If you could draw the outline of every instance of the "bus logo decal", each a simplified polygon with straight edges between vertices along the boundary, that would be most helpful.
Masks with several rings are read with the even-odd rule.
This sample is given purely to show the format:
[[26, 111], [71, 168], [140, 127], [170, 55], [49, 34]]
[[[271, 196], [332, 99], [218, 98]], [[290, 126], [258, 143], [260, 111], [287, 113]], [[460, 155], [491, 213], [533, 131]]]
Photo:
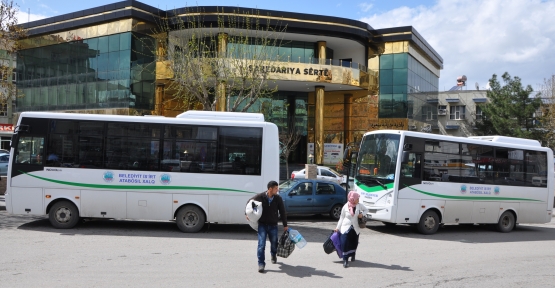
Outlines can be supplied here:
[[497, 186], [495, 186], [494, 189], [494, 193], [495, 195], [499, 195], [500, 191], [500, 188]]
[[166, 185], [170, 184], [171, 182], [171, 176], [168, 174], [162, 174], [160, 178], [160, 180], [161, 184]]
[[460, 191], [463, 195], [464, 194], [466, 193], [467, 187], [467, 186], [463, 184], [462, 186], [461, 184]]
[[113, 181], [114, 177], [113, 172], [109, 171], [107, 171], [103, 174], [103, 178], [105, 182], [110, 183]]

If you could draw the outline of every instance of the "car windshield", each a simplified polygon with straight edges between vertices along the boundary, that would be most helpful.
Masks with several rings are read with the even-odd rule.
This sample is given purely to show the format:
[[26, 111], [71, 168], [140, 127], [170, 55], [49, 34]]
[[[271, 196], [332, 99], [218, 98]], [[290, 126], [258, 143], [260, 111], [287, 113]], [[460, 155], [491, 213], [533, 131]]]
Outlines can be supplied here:
[[291, 180], [287, 180], [279, 185], [279, 191], [285, 191], [296, 185], [298, 182], [299, 181]]
[[333, 169], [331, 168], [329, 168], [329, 171], [338, 177], [341, 177], [341, 174]]
[[[362, 142], [357, 161], [358, 165], [356, 172], [355, 179], [362, 182], [366, 185], [374, 186], [393, 182], [399, 147], [400, 135], [392, 134], [372, 134], [366, 136]], [[379, 184], [378, 182], [374, 180], [379, 180]]]

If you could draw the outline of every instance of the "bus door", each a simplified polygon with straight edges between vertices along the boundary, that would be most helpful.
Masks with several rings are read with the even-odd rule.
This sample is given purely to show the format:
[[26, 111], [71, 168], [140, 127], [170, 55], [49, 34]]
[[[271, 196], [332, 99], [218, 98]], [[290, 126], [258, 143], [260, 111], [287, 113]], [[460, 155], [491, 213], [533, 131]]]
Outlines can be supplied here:
[[45, 158], [44, 155], [45, 134], [47, 130], [47, 123], [46, 119], [23, 118], [20, 123], [16, 128], [12, 141], [12, 147], [15, 148], [12, 157], [11, 165], [8, 176], [10, 197], [7, 205], [11, 205], [11, 212], [15, 214], [19, 214], [40, 215], [44, 214], [43, 207], [43, 189], [38, 185], [34, 185], [30, 178], [13, 179], [17, 176], [38, 171], [43, 171]]
[[412, 185], [421, 184], [422, 180], [424, 159], [423, 160], [424, 144], [424, 139], [415, 138], [411, 137], [405, 137], [405, 139], [403, 147], [401, 163], [400, 182], [399, 190]]

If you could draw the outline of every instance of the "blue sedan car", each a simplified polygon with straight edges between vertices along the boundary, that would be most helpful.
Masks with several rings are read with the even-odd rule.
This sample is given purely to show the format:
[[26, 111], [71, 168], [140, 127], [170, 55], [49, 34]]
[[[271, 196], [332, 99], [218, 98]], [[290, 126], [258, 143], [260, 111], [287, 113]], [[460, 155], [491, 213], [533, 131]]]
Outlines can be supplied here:
[[346, 190], [336, 183], [323, 180], [299, 179], [292, 179], [284, 182], [279, 186], [279, 193], [284, 202], [287, 214], [330, 214], [330, 217], [336, 220], [339, 219], [342, 207], [346, 202]]

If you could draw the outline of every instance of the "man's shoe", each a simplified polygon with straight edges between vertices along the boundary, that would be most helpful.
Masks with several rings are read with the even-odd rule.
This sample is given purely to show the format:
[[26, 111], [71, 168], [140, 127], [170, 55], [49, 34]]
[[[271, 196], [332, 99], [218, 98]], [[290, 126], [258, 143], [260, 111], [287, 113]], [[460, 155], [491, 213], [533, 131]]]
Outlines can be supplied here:
[[276, 264], [277, 263], [277, 259], [276, 255], [272, 255], [274, 256], [271, 256], [271, 262], [272, 264]]
[[264, 271], [264, 267], [265, 269], [264, 265], [259, 265], [258, 267], [258, 271], [259, 273], [263, 273]]
[[355, 255], [353, 254], [351, 258], [351, 261], [354, 262], [355, 260]]
[[345, 268], [349, 267], [348, 260], [347, 259], [343, 261], [343, 267]]

